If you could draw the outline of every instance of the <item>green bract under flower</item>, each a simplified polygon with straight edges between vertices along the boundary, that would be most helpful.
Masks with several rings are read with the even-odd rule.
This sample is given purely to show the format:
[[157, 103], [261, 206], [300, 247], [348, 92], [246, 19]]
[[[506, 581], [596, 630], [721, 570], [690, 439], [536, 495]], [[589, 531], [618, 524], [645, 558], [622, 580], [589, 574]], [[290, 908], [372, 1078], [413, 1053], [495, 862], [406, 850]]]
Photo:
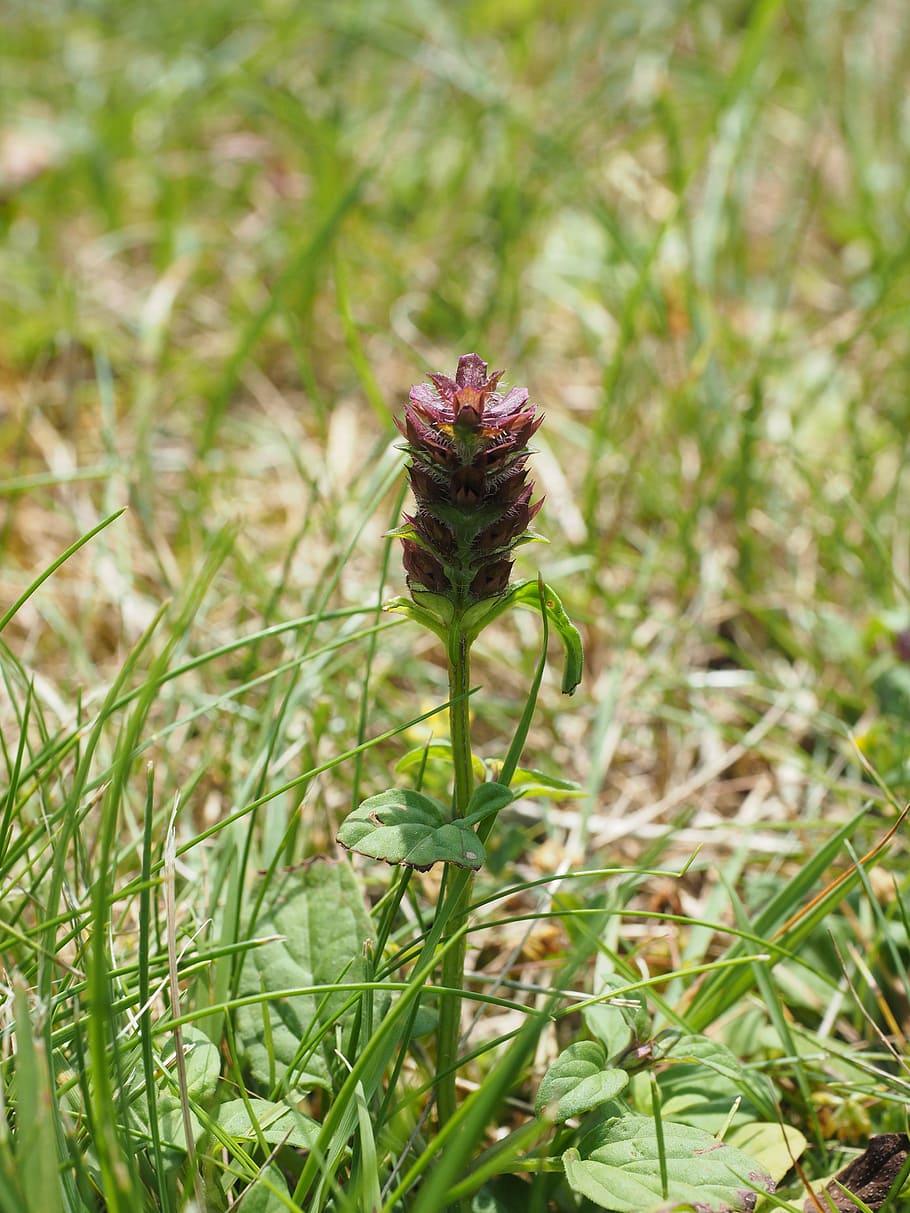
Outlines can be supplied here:
[[488, 364], [475, 353], [460, 356], [454, 380], [443, 374], [430, 375], [431, 383], [412, 387], [403, 422], [396, 422], [407, 441], [405, 448], [410, 456], [409, 476], [417, 507], [400, 532], [409, 586], [444, 595], [459, 608], [503, 592], [509, 584], [513, 549], [522, 541], [542, 502], [530, 503], [534, 485], [527, 480], [528, 442], [542, 421], [524, 388], [513, 388], [504, 396], [495, 391], [503, 372], [487, 376]]

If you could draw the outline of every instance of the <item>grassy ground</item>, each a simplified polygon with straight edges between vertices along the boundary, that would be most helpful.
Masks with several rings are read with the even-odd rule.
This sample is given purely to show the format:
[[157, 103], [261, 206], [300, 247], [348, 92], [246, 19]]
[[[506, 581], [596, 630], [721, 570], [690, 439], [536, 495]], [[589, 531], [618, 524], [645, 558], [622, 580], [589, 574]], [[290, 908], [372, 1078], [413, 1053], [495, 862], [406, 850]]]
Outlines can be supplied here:
[[[670, 1024], [712, 1034], [774, 1085], [777, 1116], [805, 1134], [804, 1176], [826, 1176], [873, 1132], [905, 1131], [908, 927], [906, 830], [816, 908], [810, 900], [885, 837], [910, 789], [910, 688], [908, 491], [908, 234], [910, 16], [896, 0], [737, 3], [288, 3], [10, 3], [0, 50], [0, 581], [2, 585], [0, 871], [4, 1034], [0, 1209], [225, 1209], [249, 1188], [241, 1208], [432, 1209], [493, 1141], [523, 1130], [546, 1061], [592, 1027], [564, 1011], [610, 978], [651, 981], [653, 1031]], [[425, 1104], [433, 1037], [418, 1038], [391, 1087], [383, 1064], [358, 1093], [333, 1075], [296, 1106], [314, 1119], [269, 1135], [257, 1100], [289, 1095], [249, 1063], [244, 1031], [269, 1055], [272, 1026], [260, 996], [259, 1030], [237, 1019], [253, 940], [269, 935], [247, 917], [293, 864], [329, 853], [339, 821], [360, 798], [409, 777], [393, 767], [446, 719], [417, 720], [447, 699], [440, 645], [377, 604], [404, 589], [397, 548], [386, 536], [401, 514], [403, 481], [393, 422], [410, 385], [471, 349], [525, 385], [547, 413], [534, 462], [549, 546], [522, 550], [521, 575], [544, 571], [584, 633], [588, 671], [574, 699], [561, 698], [555, 646], [524, 763], [581, 785], [580, 797], [525, 798], [503, 815], [475, 895], [480, 904], [469, 959], [476, 993], [509, 994], [473, 1023], [463, 1080], [467, 1125], [453, 1178], [440, 1171]], [[510, 618], [481, 640], [475, 657], [474, 738], [483, 759], [504, 754], [537, 661], [540, 627], [532, 615]], [[495, 1163], [477, 1209], [584, 1209], [539, 1139]], [[782, 940], [799, 955], [736, 970], [723, 989], [690, 970], [732, 957], [729, 925], [751, 933], [754, 955]], [[415, 877], [388, 935], [387, 953], [421, 933], [439, 882]], [[520, 1051], [495, 1047], [564, 982], [560, 1014]], [[338, 1159], [306, 1134], [366, 1108]], [[390, 871], [357, 861], [355, 871], [372, 904], [389, 888]], [[779, 1191], [801, 1208], [802, 1181], [790, 1170]]]

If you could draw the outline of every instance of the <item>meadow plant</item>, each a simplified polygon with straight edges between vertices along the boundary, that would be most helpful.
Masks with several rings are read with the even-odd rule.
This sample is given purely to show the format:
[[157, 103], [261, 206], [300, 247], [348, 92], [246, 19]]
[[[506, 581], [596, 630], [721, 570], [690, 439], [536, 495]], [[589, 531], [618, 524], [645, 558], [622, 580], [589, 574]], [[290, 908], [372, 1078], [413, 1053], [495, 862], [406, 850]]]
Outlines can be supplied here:
[[461, 991], [464, 987], [465, 921], [470, 905], [472, 873], [483, 865], [485, 840], [499, 811], [513, 799], [508, 787], [526, 737], [539, 677], [507, 759], [495, 778], [476, 786], [469, 730], [470, 650], [480, 631], [515, 603], [535, 608], [558, 629], [567, 655], [563, 692], [572, 693], [582, 677], [581, 639], [553, 591], [539, 579], [509, 585], [515, 549], [535, 538], [528, 529], [543, 501], [532, 502], [534, 486], [528, 479], [529, 442], [543, 420], [525, 388], [514, 387], [504, 395], [497, 391], [503, 372], [488, 373], [488, 365], [475, 352], [460, 356], [454, 378], [438, 373], [412, 388], [400, 427], [409, 459], [408, 474], [417, 508], [398, 531], [411, 597], [388, 604], [434, 631], [446, 646], [450, 690], [449, 707], [453, 789], [449, 805], [413, 789], [394, 789], [369, 798], [342, 824], [339, 842], [370, 857], [425, 870], [439, 861], [447, 865], [445, 893], [436, 916], [443, 929], [442, 983], [450, 995], [441, 1004], [438, 1036], [436, 1097], [440, 1125], [454, 1116]]

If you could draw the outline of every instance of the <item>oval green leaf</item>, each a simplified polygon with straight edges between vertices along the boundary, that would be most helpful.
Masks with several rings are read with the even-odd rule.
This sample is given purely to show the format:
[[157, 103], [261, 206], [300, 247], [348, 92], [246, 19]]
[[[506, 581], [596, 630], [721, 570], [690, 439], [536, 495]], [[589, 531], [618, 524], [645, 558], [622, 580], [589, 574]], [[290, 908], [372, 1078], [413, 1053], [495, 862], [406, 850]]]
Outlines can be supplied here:
[[403, 865], [425, 871], [438, 862], [451, 863], [463, 868], [478, 870], [484, 861], [484, 848], [470, 824], [463, 820], [451, 821], [448, 809], [435, 799], [411, 789], [392, 789], [367, 799], [346, 818], [338, 833], [338, 841], [349, 850], [396, 865]]
[[[562, 1155], [567, 1178], [572, 1189], [612, 1213], [670, 1213], [675, 1210], [696, 1208], [701, 1213], [750, 1213], [755, 1207], [758, 1192], [774, 1192], [774, 1182], [765, 1169], [750, 1156], [699, 1129], [663, 1120], [660, 1135], [652, 1118], [633, 1114], [608, 1120], [584, 1136], [579, 1147]], [[666, 1192], [662, 1191], [661, 1156], [666, 1170]]]
[[515, 798], [512, 792], [506, 785], [492, 781], [480, 784], [473, 793], [466, 808], [465, 823], [470, 824], [475, 824], [479, 821], [497, 813]]
[[[277, 875], [264, 873], [265, 896], [252, 931], [265, 942], [245, 953], [237, 990], [241, 1003], [236, 1012], [236, 1026], [241, 1055], [259, 1094], [283, 1087], [299, 1092], [318, 1087], [331, 1089], [338, 1028], [342, 1030], [342, 1049], [347, 1050], [358, 1017], [347, 1004], [351, 993], [342, 989], [328, 996], [321, 992], [306, 993], [306, 987], [367, 980], [368, 975], [364, 960], [364, 942], [375, 936], [358, 881], [349, 863], [318, 859]], [[301, 991], [275, 999], [268, 997], [269, 991]], [[250, 889], [250, 904], [256, 904], [258, 888]]]
[[580, 1115], [614, 1099], [629, 1083], [629, 1075], [625, 1070], [606, 1068], [606, 1054], [602, 1046], [595, 1041], [580, 1041], [566, 1048], [548, 1068], [541, 1082], [535, 1102], [536, 1113], [560, 1124], [571, 1117]]

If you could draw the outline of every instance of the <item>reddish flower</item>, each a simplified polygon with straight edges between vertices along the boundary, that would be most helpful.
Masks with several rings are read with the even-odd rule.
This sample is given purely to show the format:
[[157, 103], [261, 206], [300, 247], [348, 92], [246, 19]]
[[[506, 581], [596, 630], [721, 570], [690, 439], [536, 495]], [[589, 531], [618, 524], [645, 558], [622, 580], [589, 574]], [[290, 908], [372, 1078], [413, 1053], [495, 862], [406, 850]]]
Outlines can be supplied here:
[[513, 388], [504, 396], [496, 391], [502, 372], [487, 376], [488, 366], [476, 353], [461, 356], [454, 379], [442, 374], [430, 375], [431, 382], [412, 387], [403, 420], [396, 422], [407, 442], [410, 484], [418, 507], [415, 515], [405, 517], [403, 561], [410, 585], [447, 595], [458, 607], [505, 591], [512, 565], [511, 554], [543, 502], [530, 503], [534, 484], [527, 482], [528, 443], [542, 421], [524, 388]]

